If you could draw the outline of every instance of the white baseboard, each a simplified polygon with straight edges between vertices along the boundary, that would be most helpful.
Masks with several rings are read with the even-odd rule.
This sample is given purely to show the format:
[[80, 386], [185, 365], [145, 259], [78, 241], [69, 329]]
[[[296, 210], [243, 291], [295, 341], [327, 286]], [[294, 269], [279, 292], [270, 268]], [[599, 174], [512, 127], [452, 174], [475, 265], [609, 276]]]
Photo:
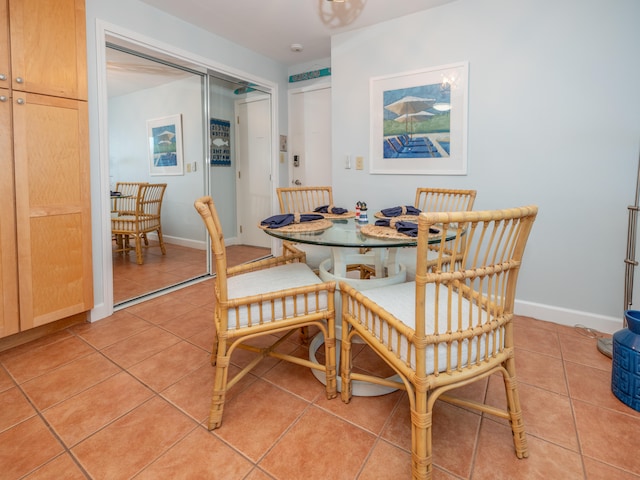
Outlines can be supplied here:
[[[165, 243], [177, 245], [200, 250], [205, 250], [207, 247], [206, 242], [178, 237], [163, 235], [163, 238]], [[149, 239], [157, 240], [157, 234], [151, 232], [148, 236]]]
[[530, 302], [515, 300], [514, 313], [518, 315], [526, 316], [563, 325], [572, 327], [577, 325], [581, 325], [600, 332], [612, 334], [623, 328], [623, 318], [610, 317], [586, 312]]
[[[177, 245], [200, 250], [206, 250], [207, 246], [206, 241], [201, 241], [166, 235], [162, 235], [165, 243]], [[239, 242], [236, 237], [232, 238], [225, 238], [225, 245], [235, 245]], [[157, 241], [157, 234], [151, 232], [148, 236], [149, 238]]]

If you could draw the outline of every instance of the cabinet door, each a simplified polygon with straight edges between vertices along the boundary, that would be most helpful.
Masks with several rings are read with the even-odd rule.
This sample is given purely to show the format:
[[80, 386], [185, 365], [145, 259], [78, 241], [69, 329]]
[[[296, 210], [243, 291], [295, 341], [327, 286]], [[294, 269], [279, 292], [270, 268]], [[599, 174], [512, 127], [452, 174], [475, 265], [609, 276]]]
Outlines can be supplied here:
[[13, 105], [16, 209], [21, 329], [34, 327], [92, 309], [93, 300], [92, 283], [88, 129], [87, 102], [18, 92], [14, 91]]
[[11, 72], [10, 74], [9, 37], [8, 12], [8, 0], [0, 0], [0, 88], [9, 88], [10, 86]]
[[0, 173], [0, 216], [0, 295], [2, 302], [0, 309], [0, 338], [19, 332], [18, 301], [17, 278], [15, 212], [13, 174], [13, 164], [11, 128], [11, 102], [8, 89], [0, 89]]
[[83, 0], [9, 0], [11, 48], [12, 87], [16, 90], [83, 100], [87, 100], [85, 9]]

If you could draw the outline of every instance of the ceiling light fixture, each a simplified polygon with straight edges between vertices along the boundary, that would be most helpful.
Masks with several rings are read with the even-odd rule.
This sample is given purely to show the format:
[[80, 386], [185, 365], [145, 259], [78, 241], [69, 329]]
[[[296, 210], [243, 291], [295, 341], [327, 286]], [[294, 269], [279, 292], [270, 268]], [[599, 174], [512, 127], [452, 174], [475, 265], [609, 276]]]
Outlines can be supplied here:
[[346, 1], [344, 0], [326, 0], [333, 3], [343, 3]]
[[300, 52], [303, 50], [303, 46], [301, 44], [295, 43], [293, 44], [291, 44], [290, 49], [294, 52]]

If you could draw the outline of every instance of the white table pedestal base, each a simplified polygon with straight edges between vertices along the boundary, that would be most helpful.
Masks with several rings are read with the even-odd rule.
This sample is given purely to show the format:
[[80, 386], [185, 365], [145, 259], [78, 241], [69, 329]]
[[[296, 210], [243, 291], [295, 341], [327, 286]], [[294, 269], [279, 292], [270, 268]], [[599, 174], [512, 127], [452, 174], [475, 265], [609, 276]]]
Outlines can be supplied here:
[[[330, 271], [332, 266], [332, 259], [327, 259], [320, 264], [319, 271], [320, 278], [324, 281], [344, 281], [348, 283], [359, 290], [365, 290], [387, 285], [402, 283], [406, 281], [406, 267], [400, 263], [398, 266], [398, 272], [387, 277], [368, 279], [361, 279], [336, 276]], [[392, 387], [388, 387], [367, 382], [352, 380], [352, 394], [355, 396], [377, 396], [387, 394], [397, 390]], [[341, 392], [340, 361], [341, 317], [341, 296], [337, 287], [335, 304], [336, 314], [336, 331], [337, 343], [336, 347], [337, 377], [337, 389]], [[319, 363], [316, 357], [316, 352], [324, 342], [324, 335], [321, 333], [314, 337], [309, 346], [309, 360], [315, 363]], [[312, 369], [313, 374], [321, 383], [326, 384], [326, 380], [325, 373], [318, 370]], [[387, 378], [393, 381], [400, 381], [399, 377], [397, 375]]]

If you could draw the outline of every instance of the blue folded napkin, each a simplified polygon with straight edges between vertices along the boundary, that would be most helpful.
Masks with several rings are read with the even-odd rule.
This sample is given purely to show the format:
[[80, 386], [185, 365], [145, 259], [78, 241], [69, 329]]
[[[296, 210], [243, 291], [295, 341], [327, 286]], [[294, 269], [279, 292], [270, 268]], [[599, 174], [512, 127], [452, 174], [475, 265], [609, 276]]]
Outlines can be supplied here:
[[[378, 219], [375, 223], [376, 226], [385, 226], [395, 228], [399, 232], [411, 237], [416, 237], [418, 234], [418, 227], [417, 223], [413, 222], [403, 221], [395, 221], [392, 219]], [[440, 233], [440, 230], [436, 228], [430, 227], [429, 229], [429, 233], [434, 234]]]
[[401, 206], [382, 209], [381, 212], [385, 217], [394, 217], [402, 215], [419, 215], [421, 212], [421, 210], [409, 205], [405, 206]]
[[395, 227], [397, 231], [411, 237], [416, 237], [418, 234], [418, 225], [413, 222], [400, 221], [395, 223]]
[[324, 219], [323, 215], [315, 214], [300, 214], [298, 219], [296, 219], [296, 214], [281, 214], [272, 216], [262, 221], [261, 220], [261, 225], [271, 229], [274, 228], [280, 228], [291, 224]]
[[323, 213], [338, 214], [338, 215], [347, 213], [348, 211], [349, 210], [343, 208], [331, 206], [329, 205], [325, 205], [323, 206], [317, 207], [314, 211], [314, 212]]
[[394, 228], [399, 232], [412, 237], [416, 237], [418, 233], [418, 227], [417, 223], [404, 221], [396, 221], [386, 218], [388, 219], [379, 219], [375, 221], [375, 226], [384, 226]]

